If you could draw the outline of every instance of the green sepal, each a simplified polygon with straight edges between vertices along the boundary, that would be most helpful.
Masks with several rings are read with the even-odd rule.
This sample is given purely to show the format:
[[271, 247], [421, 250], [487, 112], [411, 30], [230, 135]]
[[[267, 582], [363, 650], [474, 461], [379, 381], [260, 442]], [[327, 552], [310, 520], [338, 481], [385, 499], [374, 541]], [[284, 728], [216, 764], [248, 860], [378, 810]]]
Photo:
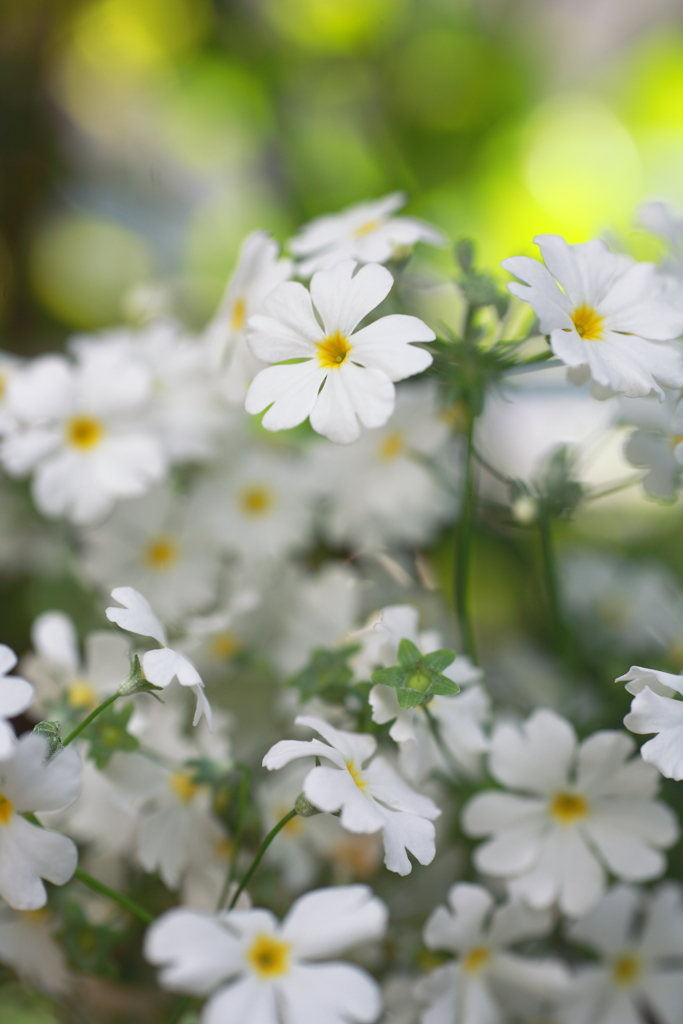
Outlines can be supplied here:
[[388, 685], [396, 690], [399, 706], [405, 710], [429, 701], [434, 695], [453, 695], [459, 692], [459, 685], [441, 673], [454, 661], [456, 655], [453, 650], [443, 649], [427, 654], [422, 654], [413, 642], [405, 638], [400, 641], [398, 652], [398, 665], [376, 670], [372, 675], [372, 682], [376, 684]]
[[162, 703], [161, 699], [157, 696], [155, 691], [159, 691], [163, 688], [149, 682], [146, 678], [138, 655], [133, 656], [133, 662], [130, 673], [126, 680], [122, 683], [117, 692], [121, 696], [128, 696], [142, 692], [148, 693], [153, 696]]
[[44, 721], [39, 723], [34, 727], [33, 732], [46, 738], [48, 743], [47, 761], [62, 749], [63, 745], [60, 733], [60, 723], [56, 721]]
[[83, 731], [82, 737], [89, 742], [88, 757], [95, 762], [97, 768], [101, 770], [105, 768], [113, 754], [118, 751], [133, 751], [139, 748], [139, 741], [127, 731], [127, 726], [134, 709], [133, 704], [128, 704], [121, 707], [110, 706], [94, 719], [90, 725]]

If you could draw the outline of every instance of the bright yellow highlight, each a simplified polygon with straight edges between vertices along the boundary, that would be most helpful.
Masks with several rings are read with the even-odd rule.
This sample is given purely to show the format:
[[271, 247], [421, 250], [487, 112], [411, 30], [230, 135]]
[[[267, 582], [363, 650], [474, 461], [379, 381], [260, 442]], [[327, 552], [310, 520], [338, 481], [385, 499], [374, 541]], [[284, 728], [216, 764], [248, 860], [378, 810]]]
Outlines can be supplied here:
[[549, 809], [551, 815], [564, 827], [569, 827], [588, 816], [590, 812], [589, 804], [581, 794], [569, 792], [557, 792], [551, 801]]
[[13, 804], [0, 790], [0, 824], [7, 826], [13, 813]]
[[354, 761], [346, 761], [346, 766], [355, 784], [362, 792], [366, 792], [368, 785], [366, 781], [363, 777], [362, 772], [356, 765]]
[[98, 702], [98, 696], [92, 684], [87, 679], [76, 679], [68, 686], [67, 693], [67, 702], [71, 708], [78, 709], [94, 708]]
[[67, 442], [73, 447], [83, 451], [91, 450], [100, 443], [104, 434], [104, 428], [101, 422], [97, 418], [87, 415], [79, 415], [71, 418], [66, 425], [66, 434]]
[[233, 332], [241, 331], [244, 326], [246, 318], [246, 304], [244, 299], [240, 297], [236, 299], [232, 307], [231, 328]]
[[180, 770], [171, 774], [169, 778], [169, 785], [171, 789], [177, 797], [183, 803], [189, 803], [195, 796], [199, 787], [192, 772]]
[[290, 961], [290, 944], [267, 934], [262, 934], [256, 936], [246, 955], [249, 963], [260, 978], [264, 980], [268, 980], [285, 975], [289, 971]]
[[5, 396], [7, 385], [7, 379], [5, 374], [0, 373], [0, 402]]
[[142, 560], [146, 567], [155, 571], [166, 571], [172, 568], [178, 561], [180, 554], [180, 546], [172, 536], [162, 535], [149, 541], [144, 549]]
[[366, 222], [352, 232], [354, 238], [359, 239], [364, 237], [376, 230], [380, 227], [381, 221], [374, 219]]
[[346, 360], [349, 354], [352, 350], [352, 346], [347, 338], [336, 331], [334, 334], [327, 337], [321, 342], [316, 344], [319, 364], [323, 369], [338, 369]]
[[485, 946], [472, 947], [463, 959], [462, 964], [463, 970], [469, 974], [476, 974], [482, 971], [490, 961], [491, 955], [489, 948]]
[[676, 448], [683, 440], [683, 434], [678, 434], [680, 435], [670, 436], [670, 446], [672, 450]]
[[241, 647], [240, 639], [233, 633], [227, 631], [217, 634], [212, 640], [210, 646], [210, 651], [213, 658], [220, 661], [228, 660], [236, 655]]
[[628, 987], [634, 984], [639, 978], [642, 973], [643, 966], [640, 958], [632, 954], [624, 954], [614, 962], [611, 973], [614, 983], [619, 986]]
[[275, 495], [267, 486], [259, 484], [246, 486], [240, 493], [238, 501], [240, 509], [248, 516], [256, 518], [266, 515], [272, 510], [275, 504]]
[[401, 455], [405, 450], [405, 436], [403, 432], [398, 430], [388, 433], [382, 442], [379, 448], [379, 458], [383, 461], [392, 461]]
[[605, 318], [599, 314], [596, 310], [584, 303], [572, 312], [571, 317], [577, 332], [584, 340], [591, 341], [600, 341], [603, 337], [603, 331]]

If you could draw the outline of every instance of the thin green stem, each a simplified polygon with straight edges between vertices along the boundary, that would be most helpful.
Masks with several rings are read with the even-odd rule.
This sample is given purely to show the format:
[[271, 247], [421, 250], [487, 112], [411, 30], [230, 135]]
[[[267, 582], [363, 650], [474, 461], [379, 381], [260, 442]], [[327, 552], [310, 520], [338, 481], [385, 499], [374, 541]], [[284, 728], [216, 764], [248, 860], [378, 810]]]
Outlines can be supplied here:
[[96, 708], [77, 726], [73, 730], [63, 741], [63, 747], [68, 745], [89, 726], [92, 721], [108, 707], [112, 705], [118, 698], [119, 694], [115, 693], [104, 701]]
[[234, 908], [241, 894], [244, 890], [253, 876], [259, 865], [267, 849], [278, 834], [297, 814], [297, 810], [293, 809], [280, 820], [268, 834], [263, 841], [250, 867], [246, 873], [235, 893], [230, 903], [229, 909]]
[[251, 772], [247, 766], [240, 766], [242, 771], [240, 782], [238, 796], [237, 818], [234, 833], [232, 853], [229, 866], [217, 905], [217, 912], [223, 909], [227, 900], [230, 887], [235, 877], [243, 830], [246, 808], [248, 803]]
[[187, 1009], [189, 1009], [193, 1002], [193, 997], [185, 997], [181, 999], [172, 1012], [167, 1024], [177, 1024]]
[[629, 488], [642, 481], [642, 474], [638, 473], [630, 476], [620, 481], [617, 481], [611, 484], [607, 484], [601, 488], [596, 488], [586, 493], [583, 500], [590, 501], [595, 500], [618, 492]]
[[144, 923], [148, 925], [155, 921], [155, 916], [135, 901], [100, 882], [78, 867], [74, 874], [81, 882], [95, 892], [110, 899]]
[[467, 431], [464, 474], [465, 478], [460, 519], [456, 527], [456, 546], [454, 562], [454, 602], [464, 651], [476, 664], [477, 660], [475, 642], [471, 619], [469, 575], [474, 517], [475, 494], [473, 447], [474, 417], [470, 415]]
[[557, 568], [553, 543], [551, 522], [548, 516], [542, 514], [537, 521], [541, 546], [542, 568], [548, 605], [552, 623], [552, 627], [558, 647], [562, 649], [565, 645], [566, 636], [560, 601]]

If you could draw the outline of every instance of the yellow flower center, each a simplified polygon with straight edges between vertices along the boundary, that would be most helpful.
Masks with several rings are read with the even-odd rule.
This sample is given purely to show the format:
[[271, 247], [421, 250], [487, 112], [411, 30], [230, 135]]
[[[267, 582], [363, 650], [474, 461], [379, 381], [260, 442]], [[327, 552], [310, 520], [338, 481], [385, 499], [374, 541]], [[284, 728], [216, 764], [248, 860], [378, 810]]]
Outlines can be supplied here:
[[79, 415], [68, 420], [66, 426], [66, 440], [73, 447], [83, 451], [92, 449], [100, 443], [104, 434], [104, 427], [100, 420], [92, 416], [86, 415]]
[[590, 812], [589, 804], [582, 795], [570, 792], [557, 792], [550, 803], [549, 812], [563, 827], [570, 827], [580, 820], [588, 816]]
[[602, 340], [604, 323], [605, 319], [593, 308], [584, 303], [572, 312], [571, 317], [577, 332], [584, 340], [591, 341], [597, 341]]
[[670, 435], [670, 446], [672, 450], [676, 448], [683, 440], [683, 434], [677, 435]]
[[94, 708], [98, 702], [98, 696], [92, 684], [87, 679], [74, 679], [67, 689], [67, 702], [70, 707], [76, 709]]
[[142, 557], [143, 564], [150, 570], [162, 572], [171, 569], [177, 562], [180, 556], [180, 547], [175, 538], [169, 535], [163, 535], [152, 539], [144, 546]]
[[490, 960], [491, 956], [490, 948], [483, 946], [476, 946], [469, 950], [466, 956], [463, 958], [462, 965], [464, 971], [469, 974], [474, 974], [478, 973], [484, 969]]
[[231, 328], [234, 333], [242, 330], [244, 326], [246, 318], [246, 304], [244, 299], [240, 297], [236, 299], [232, 307]]
[[611, 973], [613, 982], [618, 986], [625, 987], [632, 986], [639, 978], [642, 973], [643, 967], [642, 962], [638, 956], [631, 954], [623, 954], [613, 963]]
[[0, 824], [7, 826], [13, 813], [13, 804], [0, 790]]
[[346, 766], [353, 781], [362, 792], [366, 792], [368, 788], [368, 784], [364, 778], [361, 769], [357, 767], [354, 761], [347, 761]]
[[268, 934], [257, 934], [252, 944], [247, 951], [247, 960], [259, 977], [264, 980], [268, 980], [285, 975], [289, 971], [290, 961], [290, 944]]
[[210, 646], [210, 651], [211, 655], [215, 660], [222, 661], [228, 660], [236, 655], [240, 649], [241, 645], [240, 639], [233, 633], [227, 631], [218, 634], [213, 637]]
[[347, 338], [336, 331], [335, 333], [327, 337], [321, 342], [316, 344], [319, 364], [321, 368], [328, 369], [338, 369], [346, 360], [353, 347]]
[[357, 228], [353, 230], [352, 234], [354, 238], [359, 239], [364, 237], [378, 229], [381, 225], [381, 221], [377, 219], [366, 221]]
[[180, 770], [171, 774], [169, 778], [169, 786], [181, 803], [189, 803], [195, 796], [199, 788], [193, 772], [185, 770]]
[[402, 454], [406, 446], [404, 432], [397, 430], [387, 434], [380, 445], [378, 453], [381, 461], [392, 461]]
[[265, 485], [257, 484], [246, 486], [239, 494], [238, 502], [241, 510], [247, 515], [251, 517], [260, 517], [268, 514], [273, 508], [276, 502], [275, 496], [272, 490]]

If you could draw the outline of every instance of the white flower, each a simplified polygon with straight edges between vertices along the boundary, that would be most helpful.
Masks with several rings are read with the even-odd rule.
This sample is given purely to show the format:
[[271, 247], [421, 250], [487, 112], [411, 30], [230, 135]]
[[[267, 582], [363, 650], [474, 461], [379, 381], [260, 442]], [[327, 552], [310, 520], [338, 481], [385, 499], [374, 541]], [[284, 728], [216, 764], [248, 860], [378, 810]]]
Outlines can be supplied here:
[[6, 645], [0, 643], [0, 762], [12, 756], [15, 737], [14, 730], [7, 720], [15, 717], [27, 709], [33, 701], [34, 695], [33, 686], [26, 680], [20, 677], [6, 675], [15, 666], [18, 659], [13, 651]]
[[651, 894], [642, 893], [630, 886], [615, 885], [588, 916], [574, 923], [567, 932], [570, 939], [595, 951], [600, 962], [579, 966], [568, 995], [567, 1002], [559, 1017], [562, 1024], [640, 1024], [647, 1019], [664, 1024], [678, 1024], [683, 1004], [683, 907], [680, 887], [667, 882]]
[[394, 282], [390, 272], [375, 263], [361, 267], [355, 275], [356, 264], [349, 259], [313, 276], [309, 293], [300, 283], [288, 282], [277, 287], [265, 300], [263, 314], [250, 317], [248, 339], [252, 352], [263, 361], [278, 364], [261, 371], [252, 382], [246, 398], [246, 410], [254, 415], [268, 409], [262, 421], [264, 428], [274, 431], [291, 428], [310, 418], [312, 428], [336, 443], [351, 443], [360, 436], [360, 423], [367, 428], [381, 427], [393, 412], [395, 397], [394, 382], [423, 371], [433, 362], [430, 354], [411, 343], [433, 341], [435, 333], [420, 320], [412, 316], [394, 315], [383, 317], [353, 333], [358, 325], [388, 294]]
[[642, 482], [645, 490], [650, 495], [667, 499], [673, 498], [679, 488], [683, 471], [683, 407], [677, 394], [667, 393], [664, 402], [658, 402], [652, 398], [629, 399], [622, 397], [620, 403], [623, 421], [636, 426], [624, 444], [624, 453], [629, 462], [636, 467], [646, 469]]
[[110, 607], [106, 609], [107, 618], [129, 632], [156, 639], [161, 649], [144, 652], [140, 660], [145, 677], [152, 684], [165, 689], [176, 677], [180, 685], [193, 688], [197, 699], [197, 707], [193, 724], [197, 725], [203, 715], [211, 726], [211, 709], [204, 693], [204, 684], [194, 665], [183, 655], [168, 647], [164, 628], [152, 610], [147, 600], [132, 587], [118, 587], [111, 591], [111, 596], [124, 607]]
[[65, 515], [78, 524], [89, 524], [106, 516], [117, 499], [139, 496], [165, 474], [165, 459], [158, 440], [134, 419], [149, 393], [149, 377], [140, 363], [132, 360], [124, 349], [108, 345], [90, 349], [77, 367], [58, 356], [47, 356], [36, 360], [17, 373], [10, 383], [10, 400], [21, 426], [4, 440], [1, 454], [9, 474], [21, 477], [34, 470], [32, 493], [38, 509], [50, 517]]
[[393, 258], [404, 258], [416, 242], [423, 241], [440, 247], [446, 242], [440, 232], [426, 223], [411, 217], [393, 217], [394, 212], [406, 204], [406, 194], [396, 192], [377, 200], [352, 205], [339, 213], [318, 217], [302, 228], [300, 234], [291, 240], [288, 247], [301, 261], [297, 269], [302, 276], [308, 276], [316, 271], [329, 268], [343, 259], [353, 259], [363, 263], [384, 263]]
[[504, 260], [501, 265], [525, 284], [508, 284], [511, 292], [530, 304], [539, 318], [541, 331], [549, 337], [553, 352], [570, 367], [587, 366], [594, 382], [631, 397], [645, 396], [652, 391], [663, 397], [662, 387], [677, 388], [683, 386], [683, 354], [678, 346], [669, 343], [683, 332], [683, 312], [667, 301], [665, 283], [652, 263], [635, 263], [627, 256], [610, 252], [602, 239], [571, 246], [559, 235], [539, 235], [534, 240], [541, 250], [545, 266], [532, 258], [520, 256]]
[[44, 909], [21, 913], [0, 906], [0, 962], [12, 968], [24, 982], [50, 994], [60, 994], [68, 988], [69, 980], [65, 953], [52, 934], [58, 926]]
[[242, 246], [235, 271], [227, 286], [225, 293], [215, 316], [204, 332], [204, 338], [212, 365], [220, 369], [220, 389], [230, 402], [242, 403], [249, 384], [258, 371], [264, 368], [264, 363], [252, 354], [246, 342], [246, 328], [249, 317], [261, 311], [266, 296], [277, 286], [291, 277], [293, 266], [291, 259], [279, 258], [279, 245], [264, 231], [259, 230], [248, 235]]
[[657, 773], [639, 758], [629, 758], [635, 747], [629, 736], [613, 731], [596, 732], [579, 745], [571, 724], [550, 710], [536, 710], [523, 725], [500, 724], [491, 740], [490, 769], [494, 779], [517, 793], [489, 792], [476, 794], [464, 808], [462, 822], [467, 835], [491, 838], [474, 852], [476, 867], [485, 874], [507, 878], [510, 892], [539, 908], [558, 902], [563, 912], [574, 916], [588, 912], [605, 891], [606, 869], [619, 878], [635, 881], [655, 878], [665, 870], [665, 859], [661, 850], [671, 846], [679, 834], [676, 819], [669, 807], [653, 800], [657, 787]]
[[675, 693], [683, 694], [683, 676], [633, 666], [627, 674], [619, 678], [616, 682], [627, 681], [626, 689], [635, 695], [631, 705], [631, 711], [624, 718], [624, 725], [632, 732], [638, 734], [658, 734], [641, 746], [640, 751], [643, 760], [657, 768], [664, 776], [679, 781], [683, 778], [683, 701], [675, 700]]
[[431, 381], [399, 388], [395, 412], [386, 426], [366, 433], [352, 446], [332, 447], [323, 441], [312, 449], [310, 473], [327, 504], [322, 527], [334, 544], [350, 545], [354, 549], [364, 547], [381, 548], [394, 544], [416, 546], [429, 542], [440, 525], [457, 517], [459, 502], [456, 485], [460, 475], [457, 463], [458, 443], [452, 440], [449, 426], [437, 414], [437, 393]]
[[20, 910], [33, 910], [45, 905], [47, 895], [42, 879], [62, 886], [72, 877], [77, 865], [78, 855], [76, 846], [69, 838], [30, 823], [23, 815], [27, 813], [55, 811], [67, 806], [77, 798], [81, 784], [81, 759], [75, 748], [69, 746], [47, 762], [47, 740], [36, 734], [29, 734], [21, 737], [15, 745], [11, 758], [0, 762], [0, 895], [12, 908]]
[[424, 931], [424, 941], [428, 949], [452, 952], [458, 959], [435, 971], [417, 987], [417, 995], [430, 1004], [421, 1017], [422, 1024], [502, 1024], [506, 1020], [510, 991], [517, 989], [547, 998], [557, 998], [568, 988], [569, 976], [566, 968], [557, 961], [532, 959], [511, 951], [507, 948], [529, 938], [546, 935], [552, 927], [551, 913], [535, 910], [514, 901], [495, 907], [493, 897], [479, 885], [460, 883], [453, 886], [448, 893], [449, 908], [440, 905], [428, 918]]
[[[683, 217], [667, 204], [655, 201], [643, 204], [637, 212], [637, 218], [640, 224], [654, 233], [659, 235], [666, 241], [668, 248], [668, 254], [661, 268], [664, 273], [671, 276], [679, 286], [683, 280]], [[683, 295], [679, 290], [678, 298], [683, 300]]]
[[144, 954], [150, 962], [161, 967], [159, 981], [167, 989], [203, 996], [213, 992], [201, 1015], [202, 1024], [312, 1024], [316, 1022], [369, 1024], [379, 1017], [381, 1003], [378, 984], [359, 967], [340, 962], [322, 963], [356, 944], [380, 938], [386, 929], [387, 908], [363, 885], [314, 890], [296, 900], [281, 925], [270, 911], [261, 909], [231, 911], [216, 918], [181, 908], [168, 911], [149, 928], [145, 940]]
[[313, 768], [304, 780], [303, 791], [308, 800], [322, 811], [330, 813], [341, 811], [340, 820], [343, 827], [355, 833], [374, 833], [382, 830], [385, 848], [385, 866], [403, 876], [411, 872], [412, 865], [406, 851], [411, 852], [422, 865], [431, 863], [435, 854], [435, 831], [432, 822], [442, 813], [432, 800], [415, 792], [400, 777], [382, 756], [373, 757], [377, 746], [374, 736], [340, 731], [318, 718], [300, 715], [295, 722], [313, 729], [326, 739], [327, 744], [316, 739], [306, 742], [285, 739], [273, 746], [263, 759], [263, 765], [270, 770], [278, 769], [301, 757], [320, 757], [332, 762], [333, 767], [320, 766]]

